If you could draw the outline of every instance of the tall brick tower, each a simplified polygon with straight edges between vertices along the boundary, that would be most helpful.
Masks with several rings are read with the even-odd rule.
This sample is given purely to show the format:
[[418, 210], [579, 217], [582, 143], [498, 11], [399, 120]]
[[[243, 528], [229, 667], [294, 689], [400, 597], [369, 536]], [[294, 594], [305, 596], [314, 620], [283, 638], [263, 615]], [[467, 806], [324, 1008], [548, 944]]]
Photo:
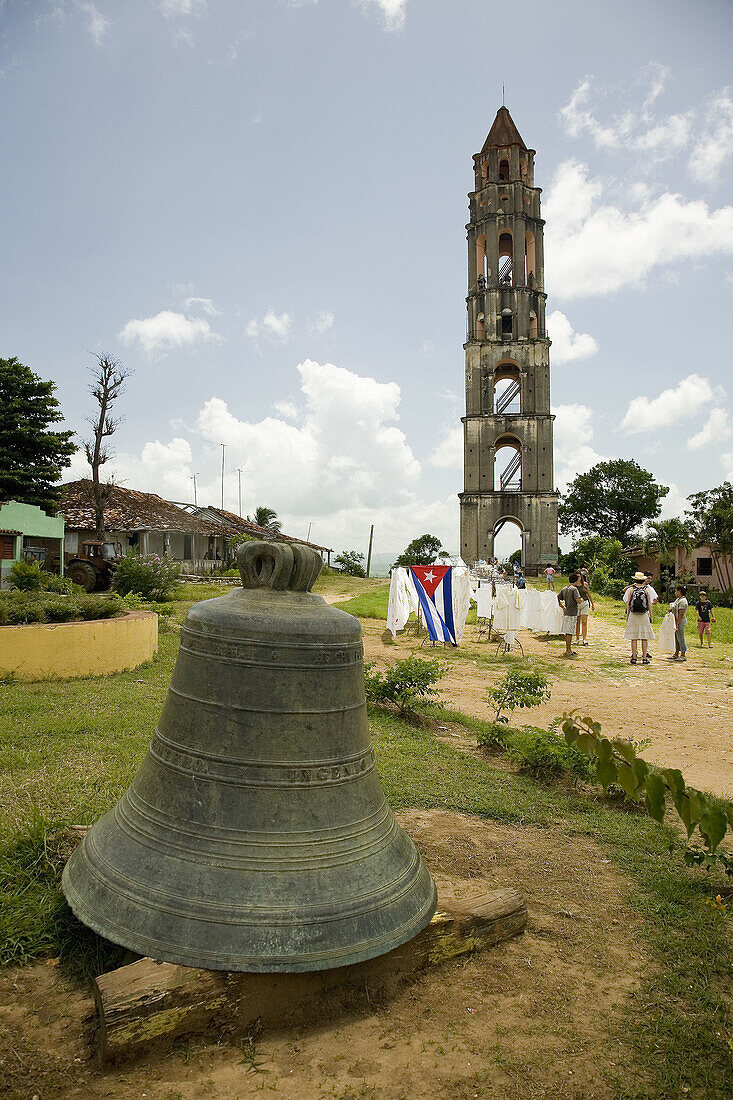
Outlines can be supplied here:
[[474, 156], [475, 190], [469, 194], [467, 332], [465, 347], [466, 413], [464, 419], [464, 490], [461, 494], [461, 554], [468, 563], [494, 556], [494, 539], [506, 522], [516, 524], [521, 532], [523, 567], [531, 575], [558, 558], [557, 499], [553, 474], [553, 417], [550, 412], [549, 342], [545, 325], [543, 222], [540, 215], [540, 189], [534, 186], [534, 151], [526, 147], [506, 107], [500, 107], [481, 152]]

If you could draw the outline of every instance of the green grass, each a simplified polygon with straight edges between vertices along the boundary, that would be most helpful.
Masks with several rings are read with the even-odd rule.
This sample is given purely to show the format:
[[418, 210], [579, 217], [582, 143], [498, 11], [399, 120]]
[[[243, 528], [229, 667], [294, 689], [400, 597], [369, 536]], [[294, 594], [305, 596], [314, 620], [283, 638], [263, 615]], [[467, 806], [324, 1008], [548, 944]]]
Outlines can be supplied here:
[[317, 593], [326, 593], [351, 597], [385, 588], [388, 594], [389, 582], [379, 578], [357, 578], [337, 573], [331, 573], [327, 574], [321, 573], [313, 586], [313, 591]]
[[[522, 827], [539, 826], [595, 840], [615, 863], [627, 881], [628, 901], [641, 919], [640, 957], [651, 960], [623, 1025], [623, 1043], [634, 1048], [633, 1061], [619, 1068], [612, 1039], [608, 1059], [620, 1078], [615, 1085], [619, 1100], [685, 1096], [712, 1098], [731, 1096], [733, 1074], [728, 1007], [733, 954], [725, 918], [709, 906], [710, 893], [726, 890], [723, 878], [684, 868], [679, 835], [640, 815], [621, 812], [600, 795], [540, 783], [437, 740], [428, 729], [409, 724], [377, 708], [369, 714], [386, 798], [395, 807], [444, 808]], [[103, 678], [36, 684], [0, 684], [0, 803], [5, 808], [0, 828], [0, 947], [7, 963], [59, 954], [76, 971], [96, 972], [110, 965], [115, 951], [84, 930], [70, 914], [58, 890], [59, 875], [69, 848], [62, 831], [70, 825], [92, 822], [121, 796], [141, 763], [162, 706], [177, 650], [178, 634], [162, 634], [158, 658], [136, 671]], [[191, 586], [175, 604], [174, 619], [180, 620], [192, 599], [221, 594], [221, 588]], [[477, 735], [486, 724], [450, 711], [435, 711]], [[384, 595], [376, 589], [357, 598], [376, 600]]]

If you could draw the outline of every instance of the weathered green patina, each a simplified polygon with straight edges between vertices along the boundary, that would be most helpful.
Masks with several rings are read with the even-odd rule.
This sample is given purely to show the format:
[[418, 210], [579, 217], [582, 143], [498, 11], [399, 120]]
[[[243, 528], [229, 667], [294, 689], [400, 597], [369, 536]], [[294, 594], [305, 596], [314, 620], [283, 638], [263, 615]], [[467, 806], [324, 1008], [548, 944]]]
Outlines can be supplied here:
[[432, 919], [437, 890], [417, 851], [387, 806], [375, 767], [364, 700], [361, 629], [358, 621], [309, 591], [322, 565], [316, 552], [296, 544], [244, 543], [238, 554], [243, 589], [194, 606], [188, 613], [169, 693], [151, 748], [131, 787], [118, 804], [93, 827], [64, 870], [63, 889], [76, 916], [105, 937], [153, 958], [203, 968], [264, 972], [321, 970], [357, 962], [385, 953], [416, 935]]

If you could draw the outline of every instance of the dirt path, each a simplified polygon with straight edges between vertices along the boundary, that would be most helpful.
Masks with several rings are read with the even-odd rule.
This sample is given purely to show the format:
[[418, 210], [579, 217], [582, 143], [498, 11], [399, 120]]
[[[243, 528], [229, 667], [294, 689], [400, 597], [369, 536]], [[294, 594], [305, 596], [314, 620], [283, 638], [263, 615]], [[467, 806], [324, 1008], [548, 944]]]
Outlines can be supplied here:
[[[575, 707], [601, 721], [606, 734], [650, 742], [643, 755], [657, 764], [680, 768], [693, 786], [733, 799], [733, 646], [723, 645], [702, 654], [691, 645], [686, 664], [674, 663], [657, 654], [652, 642], [653, 661], [649, 667], [628, 664], [629, 644], [622, 639], [620, 628], [591, 616], [588, 647], [580, 649], [577, 661], [565, 662], [559, 658], [565, 643], [522, 631], [520, 637], [526, 656], [549, 677], [552, 693], [549, 703], [519, 715], [518, 723], [545, 726], [556, 716]], [[446, 655], [450, 669], [441, 684], [447, 701], [462, 711], [481, 717], [489, 715], [484, 693], [516, 658], [496, 659], [496, 645], [478, 641], [476, 625], [468, 625], [460, 650]], [[419, 649], [420, 640], [411, 635], [400, 635], [394, 645], [385, 645], [382, 636], [386, 625], [379, 620], [362, 619], [366, 658], [383, 662], [408, 656]], [[443, 650], [422, 650], [429, 655], [443, 655]]]

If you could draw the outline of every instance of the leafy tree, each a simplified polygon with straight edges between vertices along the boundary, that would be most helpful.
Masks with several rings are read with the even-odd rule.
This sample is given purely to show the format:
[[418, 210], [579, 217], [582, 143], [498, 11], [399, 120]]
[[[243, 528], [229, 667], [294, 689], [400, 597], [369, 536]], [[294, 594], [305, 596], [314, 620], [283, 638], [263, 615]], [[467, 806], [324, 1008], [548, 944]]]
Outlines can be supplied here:
[[350, 576], [359, 577], [366, 577], [364, 565], [364, 554], [358, 552], [354, 550], [348, 550], [341, 553], [334, 558], [334, 563], [338, 568], [340, 572]]
[[412, 565], [428, 565], [433, 563], [438, 555], [446, 552], [441, 549], [441, 539], [429, 534], [424, 534], [410, 542], [403, 553], [396, 560], [393, 565], [405, 567]]
[[100, 479], [100, 469], [113, 455], [104, 442], [114, 434], [122, 420], [111, 415], [111, 408], [124, 391], [125, 380], [132, 373], [111, 355], [98, 354], [96, 366], [91, 368], [92, 380], [89, 389], [98, 406], [97, 416], [87, 418], [92, 431], [92, 438], [84, 441], [84, 450], [92, 471], [92, 482], [95, 518], [95, 537], [103, 542], [105, 530], [104, 510], [110, 499], [113, 482], [103, 483]]
[[55, 383], [44, 381], [16, 358], [0, 359], [0, 500], [15, 500], [38, 506], [50, 512], [56, 511], [60, 496], [59, 481], [75, 450], [72, 431], [61, 432], [49, 430], [49, 426], [64, 420], [59, 404], [54, 395]]
[[731, 555], [733, 555], [733, 484], [727, 481], [720, 486], [710, 490], [691, 495], [688, 499], [690, 506], [687, 513], [694, 542], [698, 545], [710, 545], [714, 565], [722, 576], [726, 577], [726, 587], [733, 590], [733, 574], [731, 568]]
[[661, 510], [661, 500], [669, 493], [669, 488], [658, 484], [652, 475], [633, 460], [617, 459], [598, 463], [586, 473], [579, 474], [570, 485], [558, 511], [560, 527], [563, 532], [584, 535], [603, 535], [618, 539], [624, 547], [630, 544], [633, 534], [643, 521], [656, 519]]
[[275, 533], [281, 533], [282, 523], [278, 520], [276, 511], [271, 508], [264, 506], [258, 506], [255, 510], [253, 516], [247, 518], [252, 522]]
[[617, 598], [636, 570], [636, 566], [632, 559], [623, 557], [623, 547], [620, 540], [598, 535], [578, 539], [568, 554], [560, 555], [560, 565], [563, 572], [569, 574], [578, 570], [583, 563], [587, 566], [591, 588], [599, 593], [611, 595]]

